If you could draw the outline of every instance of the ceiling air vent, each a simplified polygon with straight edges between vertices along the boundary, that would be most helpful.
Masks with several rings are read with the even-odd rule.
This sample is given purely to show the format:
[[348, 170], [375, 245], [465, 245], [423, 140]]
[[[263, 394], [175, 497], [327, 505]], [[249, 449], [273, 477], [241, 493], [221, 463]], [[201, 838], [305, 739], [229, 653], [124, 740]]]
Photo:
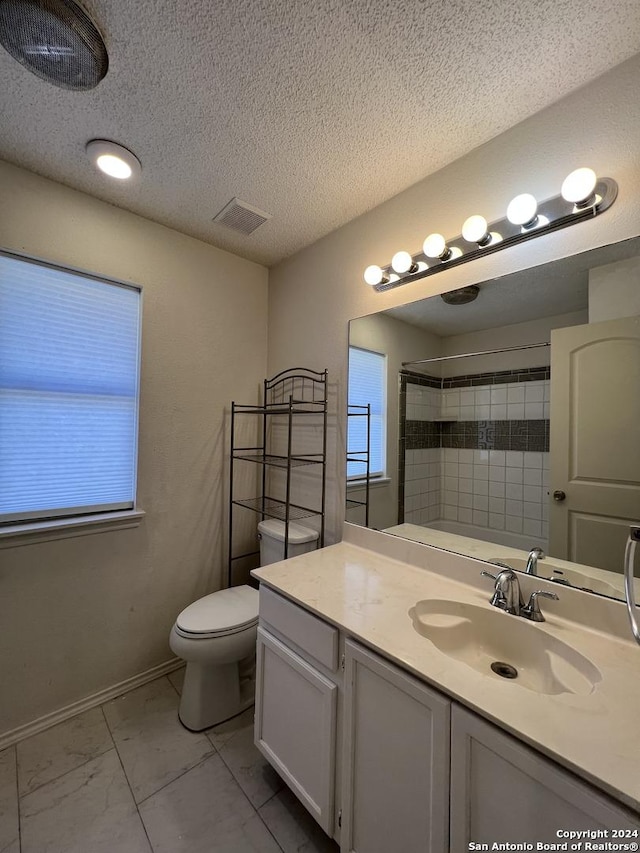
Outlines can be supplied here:
[[258, 227], [271, 218], [271, 215], [262, 211], [251, 205], [234, 197], [214, 218], [212, 221], [220, 223], [234, 230], [246, 235], [252, 234]]

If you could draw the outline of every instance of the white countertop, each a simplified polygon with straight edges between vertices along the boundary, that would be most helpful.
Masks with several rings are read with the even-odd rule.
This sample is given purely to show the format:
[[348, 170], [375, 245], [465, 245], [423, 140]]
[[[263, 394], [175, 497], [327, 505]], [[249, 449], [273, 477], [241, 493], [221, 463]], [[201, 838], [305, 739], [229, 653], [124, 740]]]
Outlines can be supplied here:
[[[432, 598], [453, 599], [489, 608], [491, 585], [478, 576], [483, 566], [477, 561], [376, 532], [345, 526], [347, 541], [253, 571], [254, 577], [313, 612], [539, 750], [640, 813], [640, 646], [626, 638], [622, 618], [624, 605], [572, 590], [563, 594], [560, 602], [542, 602], [547, 621], [534, 627], [560, 638], [582, 653], [600, 670], [602, 678], [590, 695], [540, 694], [493, 674], [484, 675], [439, 651], [432, 643], [414, 630], [408, 611], [418, 600]], [[530, 577], [520, 576], [524, 594], [530, 593]], [[545, 587], [534, 578], [535, 588]], [[606, 628], [616, 625], [611, 634]]]

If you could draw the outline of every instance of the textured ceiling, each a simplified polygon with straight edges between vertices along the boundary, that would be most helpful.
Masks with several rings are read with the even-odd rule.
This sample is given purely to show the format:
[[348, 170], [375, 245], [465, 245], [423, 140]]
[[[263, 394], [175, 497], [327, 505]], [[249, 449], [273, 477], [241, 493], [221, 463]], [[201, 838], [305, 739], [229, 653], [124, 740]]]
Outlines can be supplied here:
[[[110, 59], [109, 72], [98, 88], [85, 93], [60, 90], [34, 77], [0, 48], [0, 157], [245, 257], [271, 265], [368, 210], [640, 51], [640, 7], [637, 0], [537, 0], [518, 4], [510, 0], [449, 0], [216, 0], [92, 0], [84, 5], [105, 37]], [[119, 185], [94, 171], [83, 151], [91, 138], [110, 138], [132, 149], [143, 163], [142, 177], [136, 185]], [[247, 238], [210, 221], [234, 195], [271, 214], [273, 218]]]

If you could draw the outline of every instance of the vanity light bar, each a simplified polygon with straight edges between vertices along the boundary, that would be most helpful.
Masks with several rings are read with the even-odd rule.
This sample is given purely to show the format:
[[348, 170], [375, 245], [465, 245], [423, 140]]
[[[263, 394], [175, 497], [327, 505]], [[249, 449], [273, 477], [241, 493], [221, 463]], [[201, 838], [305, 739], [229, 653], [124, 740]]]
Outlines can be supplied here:
[[364, 280], [379, 293], [431, 275], [474, 259], [597, 216], [609, 208], [615, 201], [618, 191], [617, 183], [612, 178], [598, 178], [590, 168], [580, 168], [571, 173], [563, 182], [560, 194], [540, 203], [530, 194], [517, 195], [509, 204], [506, 217], [488, 224], [483, 217], [476, 215], [469, 217], [462, 226], [462, 234], [448, 241], [441, 234], [430, 234], [425, 240], [421, 251], [413, 255], [403, 251], [396, 253], [391, 263], [384, 266], [371, 265], [364, 271]]

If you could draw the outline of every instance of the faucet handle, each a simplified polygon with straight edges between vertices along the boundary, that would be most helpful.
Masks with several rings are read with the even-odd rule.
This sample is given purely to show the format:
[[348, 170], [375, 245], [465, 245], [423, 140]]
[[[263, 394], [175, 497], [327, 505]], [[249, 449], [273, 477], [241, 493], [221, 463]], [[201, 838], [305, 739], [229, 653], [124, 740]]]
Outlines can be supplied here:
[[531, 593], [528, 604], [521, 609], [521, 615], [530, 620], [536, 622], [544, 622], [545, 619], [540, 609], [538, 598], [544, 598], [556, 600], [559, 600], [559, 596], [554, 593], [541, 590], [538, 590]]
[[497, 581], [497, 576], [487, 571], [484, 570], [480, 572], [481, 576], [487, 577], [493, 580], [494, 582]]

